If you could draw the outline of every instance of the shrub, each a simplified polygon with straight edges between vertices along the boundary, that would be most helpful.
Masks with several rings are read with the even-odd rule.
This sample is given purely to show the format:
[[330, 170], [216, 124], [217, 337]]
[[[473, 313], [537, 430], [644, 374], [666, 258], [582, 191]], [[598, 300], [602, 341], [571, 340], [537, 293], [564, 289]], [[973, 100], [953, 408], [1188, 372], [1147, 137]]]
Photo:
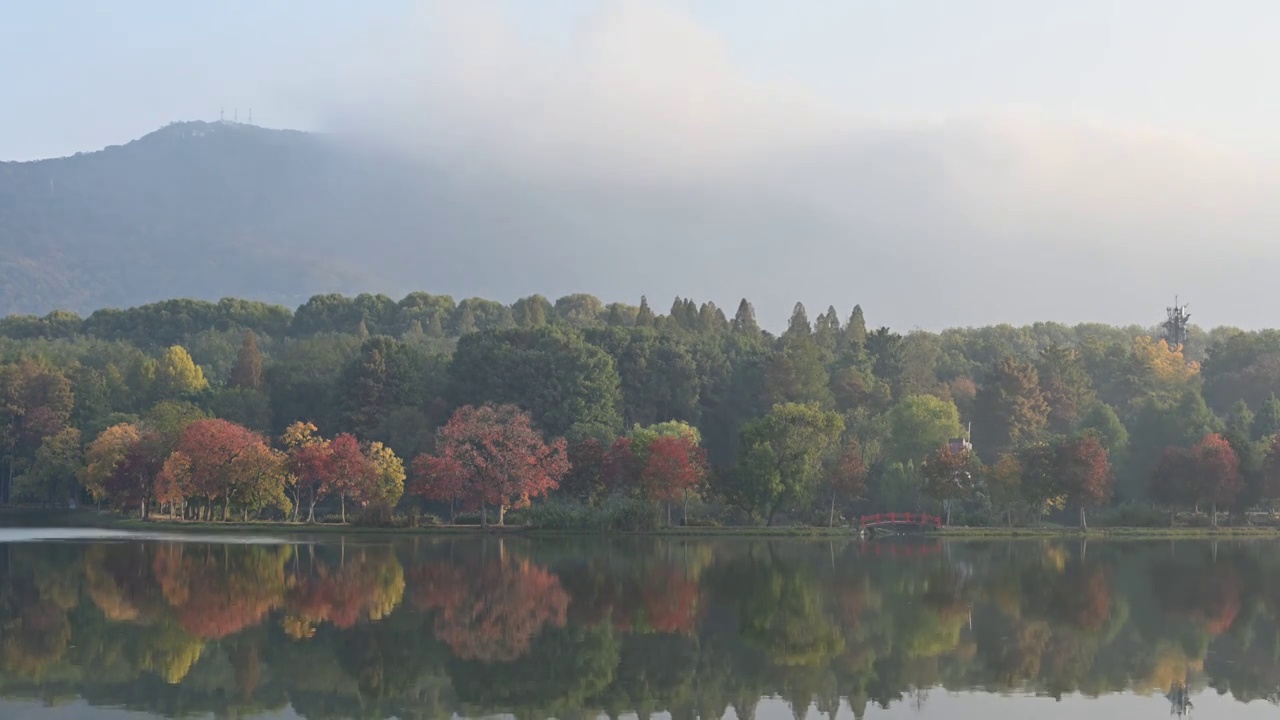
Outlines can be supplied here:
[[1091, 525], [1102, 527], [1170, 527], [1170, 516], [1168, 512], [1155, 508], [1148, 504], [1128, 502], [1116, 506], [1090, 512], [1088, 518]]

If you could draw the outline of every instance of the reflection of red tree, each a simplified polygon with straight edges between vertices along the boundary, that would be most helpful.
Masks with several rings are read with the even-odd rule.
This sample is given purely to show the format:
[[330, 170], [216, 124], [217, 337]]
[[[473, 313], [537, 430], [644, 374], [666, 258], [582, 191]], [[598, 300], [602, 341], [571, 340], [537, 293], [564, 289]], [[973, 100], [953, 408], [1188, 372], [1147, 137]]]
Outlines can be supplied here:
[[650, 626], [657, 632], [691, 634], [702, 612], [699, 584], [674, 567], [665, 566], [647, 574], [640, 591], [641, 599]]
[[547, 625], [563, 627], [566, 623], [569, 598], [556, 575], [527, 561], [493, 560], [476, 567], [439, 563], [425, 565], [414, 571], [413, 602], [418, 609], [436, 612], [435, 629], [438, 638], [448, 644], [458, 658], [466, 660], [511, 661], [523, 656], [538, 633]]
[[1223, 565], [1213, 565], [1193, 569], [1186, 566], [1171, 564], [1166, 567], [1158, 568], [1155, 577], [1155, 589], [1161, 605], [1166, 613], [1189, 618], [1213, 635], [1218, 635], [1229, 629], [1240, 612], [1242, 583], [1238, 574], [1234, 569]]
[[283, 591], [283, 557], [273, 549], [251, 548], [189, 550], [181, 545], [173, 545], [158, 553], [153, 563], [153, 571], [166, 599], [175, 610], [180, 625], [191, 634], [201, 638], [214, 639], [229, 636], [261, 622], [271, 610], [280, 605]]
[[1110, 586], [1106, 572], [1100, 568], [1075, 568], [1068, 571], [1064, 578], [1063, 591], [1056, 597], [1064, 604], [1063, 616], [1078, 627], [1088, 630], [1096, 630], [1102, 627], [1110, 615]]
[[404, 588], [403, 569], [393, 553], [369, 549], [346, 555], [335, 569], [321, 563], [313, 572], [290, 579], [285, 602], [290, 616], [300, 622], [291, 625], [293, 635], [298, 636], [309, 634], [304, 630], [315, 623], [326, 621], [341, 629], [347, 629], [364, 619], [379, 620], [399, 604]]

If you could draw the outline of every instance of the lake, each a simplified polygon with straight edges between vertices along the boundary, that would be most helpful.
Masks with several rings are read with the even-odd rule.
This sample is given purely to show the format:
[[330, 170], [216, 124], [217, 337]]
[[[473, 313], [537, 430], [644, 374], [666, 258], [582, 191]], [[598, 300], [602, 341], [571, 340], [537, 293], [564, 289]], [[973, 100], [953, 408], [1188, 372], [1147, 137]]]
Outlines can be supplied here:
[[524, 718], [671, 717], [788, 720], [795, 718], [1164, 718], [1193, 706], [1195, 718], [1275, 718], [1280, 697], [1280, 542], [1008, 540], [1010, 541], [672, 539], [359, 537], [225, 542], [223, 538], [23, 530], [0, 534], [0, 717], [28, 719], [255, 718], [437, 718], [509, 715]]

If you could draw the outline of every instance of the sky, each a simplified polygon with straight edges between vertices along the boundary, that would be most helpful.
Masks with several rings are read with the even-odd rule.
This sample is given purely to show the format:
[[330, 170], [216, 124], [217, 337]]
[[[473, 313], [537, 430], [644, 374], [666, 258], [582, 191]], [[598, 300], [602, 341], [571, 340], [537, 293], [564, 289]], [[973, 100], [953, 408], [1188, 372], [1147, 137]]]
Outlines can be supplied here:
[[[416, 0], [200, 3], [46, 0], [9, 7], [0, 28], [0, 67], [23, 69], [6, 77], [4, 97], [14, 111], [0, 113], [0, 159], [35, 159], [123, 143], [171, 121], [252, 115], [255, 123], [353, 136], [484, 179], [503, 192], [475, 197], [475, 207], [507, 197], [510, 227], [528, 229], [527, 243], [568, 251], [557, 264], [573, 276], [574, 287], [547, 287], [536, 278], [494, 281], [510, 292], [593, 292], [608, 300], [704, 293], [726, 308], [749, 296], [769, 322], [781, 323], [797, 298], [817, 311], [832, 302], [845, 314], [854, 301], [880, 308], [879, 321], [904, 329], [1039, 320], [1156, 323], [1175, 293], [1191, 298], [1198, 322], [1252, 327], [1275, 324], [1257, 295], [1280, 271], [1280, 209], [1273, 200], [1280, 192], [1280, 94], [1269, 90], [1270, 68], [1280, 67], [1280, 4], [1267, 0], [1076, 0], [1067, 4], [1018, 0], [812, 0], [783, 6], [772, 0]], [[674, 269], [632, 250], [648, 246], [682, 260]], [[584, 262], [584, 249], [600, 252], [595, 264]]]
[[[1276, 154], [1280, 143], [1272, 129], [1280, 118], [1280, 94], [1271, 91], [1271, 69], [1280, 65], [1274, 30], [1280, 23], [1280, 4], [1264, 0], [1077, 0], [1068, 4], [1011, 0], [809, 0], [781, 10], [773, 0], [667, 0], [661, 4], [722, 43], [726, 61], [752, 81], [800, 86], [850, 111], [886, 118], [941, 118], [1022, 108], [1062, 119], [1082, 119], [1182, 135], [1239, 151]], [[336, 0], [175, 3], [164, 0], [44, 0], [7, 6], [0, 30], [0, 65], [8, 69], [4, 92], [11, 111], [0, 114], [0, 159], [30, 159], [67, 154], [122, 142], [172, 120], [216, 118], [220, 108], [246, 116], [252, 106], [259, 124], [312, 130], [326, 125], [325, 109], [304, 95], [317, 58], [372, 42], [413, 18], [476, 6], [504, 19], [525, 42], [542, 47], [568, 46], [593, 18], [619, 4], [608, 0], [467, 0], [453, 3], [398, 0], [358, 3]]]

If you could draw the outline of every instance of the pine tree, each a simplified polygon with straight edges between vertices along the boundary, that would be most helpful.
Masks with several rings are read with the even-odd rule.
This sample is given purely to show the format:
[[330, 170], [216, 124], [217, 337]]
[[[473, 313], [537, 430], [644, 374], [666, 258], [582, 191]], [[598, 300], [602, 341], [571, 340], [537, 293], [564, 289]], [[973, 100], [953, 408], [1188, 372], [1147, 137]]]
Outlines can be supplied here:
[[733, 331], [746, 334], [759, 334], [760, 328], [756, 320], [754, 309], [747, 299], [743, 298], [740, 303], [731, 324]]
[[246, 330], [242, 339], [242, 344], [238, 354], [236, 363], [232, 371], [230, 380], [232, 386], [259, 391], [263, 389], [263, 358], [258, 346], [256, 336], [252, 330]]
[[804, 306], [801, 302], [797, 302], [794, 307], [784, 337], [809, 337], [812, 333], [812, 328], [808, 319], [807, 312]]
[[608, 314], [606, 320], [606, 325], [610, 327], [626, 327], [629, 323], [623, 305], [619, 303], [611, 303], [608, 307]]
[[427, 337], [420, 320], [415, 319], [410, 325], [403, 335], [401, 339], [406, 342], [419, 344], [425, 341]]
[[1273, 393], [1262, 406], [1254, 418], [1251, 430], [1254, 439], [1259, 440], [1280, 434], [1280, 399]]
[[980, 451], [993, 458], [1000, 452], [1015, 450], [1026, 444], [1039, 440], [1048, 422], [1050, 409], [1041, 389], [1037, 372], [1034, 366], [1006, 357], [998, 363], [991, 372], [976, 398], [975, 441]]
[[866, 346], [867, 338], [867, 328], [863, 311], [860, 305], [855, 305], [848, 322], [845, 327], [844, 332], [845, 341], [851, 351], [858, 354]]
[[655, 323], [656, 318], [649, 305], [646, 296], [642, 296], [636, 318], [635, 327], [653, 327]]
[[820, 348], [829, 355], [837, 350], [840, 333], [840, 323], [837, 312], [833, 306], [829, 306], [826, 312], [818, 316], [815, 323], [814, 336]]
[[441, 338], [445, 337], [445, 333], [441, 316], [441, 313], [437, 312], [432, 314], [426, 329], [427, 336], [433, 338]]
[[356, 329], [356, 334], [362, 342], [370, 338], [370, 334], [365, 321], [362, 317]]

